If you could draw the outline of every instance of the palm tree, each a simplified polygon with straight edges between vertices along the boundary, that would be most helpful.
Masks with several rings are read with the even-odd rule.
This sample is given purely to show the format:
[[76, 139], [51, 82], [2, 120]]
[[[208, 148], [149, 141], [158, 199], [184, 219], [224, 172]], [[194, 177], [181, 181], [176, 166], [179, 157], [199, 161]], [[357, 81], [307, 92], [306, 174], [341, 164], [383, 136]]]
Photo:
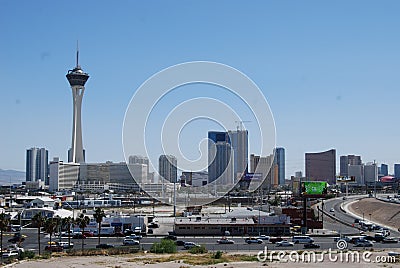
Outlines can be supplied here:
[[1, 243], [0, 241], [1, 253], [1, 259], [3, 259], [3, 231], [6, 231], [8, 226], [10, 222], [10, 219], [8, 215], [3, 212], [3, 213], [0, 214], [0, 231], [1, 233], [0, 237]]
[[57, 225], [56, 219], [54, 218], [50, 218], [46, 219], [43, 225], [44, 227], [45, 232], [49, 234], [50, 236], [50, 240], [49, 243], [51, 248], [52, 246], [52, 236], [56, 229]]
[[84, 229], [86, 228], [90, 221], [90, 219], [89, 217], [84, 215], [85, 214], [80, 214], [78, 218], [76, 220], [77, 225], [82, 229], [82, 252], [84, 249]]
[[32, 222], [37, 226], [38, 232], [38, 241], [39, 251], [39, 255], [41, 254], [40, 241], [40, 230], [43, 225], [44, 225], [45, 219], [39, 211], [32, 219]]
[[67, 228], [68, 236], [68, 248], [70, 248], [70, 243], [71, 235], [70, 237], [71, 231], [71, 225], [73, 222], [73, 221], [72, 217], [65, 217], [67, 218], [63, 218], [61, 223], [62, 227], [63, 227], [67, 226], [68, 230]]
[[97, 207], [93, 216], [95, 219], [98, 225], [98, 244], [100, 244], [100, 236], [101, 228], [101, 224], [103, 220], [106, 216], [104, 210], [102, 210], [99, 206], [98, 209]]

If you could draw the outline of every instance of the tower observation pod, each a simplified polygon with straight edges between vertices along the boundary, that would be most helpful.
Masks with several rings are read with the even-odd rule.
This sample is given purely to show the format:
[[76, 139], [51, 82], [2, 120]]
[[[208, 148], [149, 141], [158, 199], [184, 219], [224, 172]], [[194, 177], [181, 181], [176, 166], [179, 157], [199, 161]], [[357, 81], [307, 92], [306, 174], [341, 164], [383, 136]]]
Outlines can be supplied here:
[[79, 50], [77, 50], [76, 61], [76, 67], [73, 69], [68, 71], [66, 77], [70, 85], [72, 90], [73, 102], [73, 118], [72, 139], [72, 143], [71, 147], [68, 152], [68, 162], [80, 163], [85, 162], [85, 156], [83, 148], [82, 136], [81, 117], [81, 112], [82, 100], [85, 88], [85, 84], [89, 78], [89, 75], [83, 71], [79, 65]]

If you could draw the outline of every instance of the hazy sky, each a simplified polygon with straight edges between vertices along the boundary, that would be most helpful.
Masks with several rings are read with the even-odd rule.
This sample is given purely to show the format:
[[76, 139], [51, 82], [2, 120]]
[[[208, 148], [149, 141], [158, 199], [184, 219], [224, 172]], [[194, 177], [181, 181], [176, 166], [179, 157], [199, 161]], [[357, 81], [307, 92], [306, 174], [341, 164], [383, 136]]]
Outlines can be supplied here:
[[250, 77], [261, 89], [269, 103], [275, 119], [277, 145], [286, 148], [286, 172], [288, 177], [298, 170], [304, 171], [304, 153], [337, 148], [337, 156], [345, 154], [360, 154], [364, 162], [388, 163], [392, 173], [393, 163], [400, 162], [399, 122], [400, 76], [400, 1], [124, 1], [10, 1], [0, 0], [0, 126], [0, 168], [25, 170], [25, 149], [35, 146], [48, 148], [51, 159], [56, 156], [66, 160], [71, 141], [72, 121], [72, 95], [65, 75], [75, 64], [76, 39], [79, 39], [81, 67], [91, 76], [86, 86], [82, 112], [83, 140], [88, 162], [123, 161], [122, 140], [122, 125], [126, 108], [136, 89], [148, 78], [162, 69], [181, 62], [201, 60], [220, 62], [238, 69]]

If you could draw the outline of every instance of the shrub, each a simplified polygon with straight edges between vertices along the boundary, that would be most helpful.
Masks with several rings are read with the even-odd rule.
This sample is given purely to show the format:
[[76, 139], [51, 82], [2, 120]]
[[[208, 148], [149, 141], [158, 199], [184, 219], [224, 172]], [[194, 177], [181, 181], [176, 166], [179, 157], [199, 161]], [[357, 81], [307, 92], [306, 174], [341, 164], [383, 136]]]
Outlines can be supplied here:
[[162, 239], [161, 242], [157, 243], [159, 242], [153, 243], [153, 244], [150, 250], [150, 252], [155, 253], [175, 253], [176, 251], [176, 246], [174, 241], [172, 240], [166, 239]]
[[220, 259], [222, 256], [222, 252], [218, 250], [213, 256], [214, 259]]
[[189, 253], [196, 254], [202, 254], [207, 252], [207, 250], [204, 245], [200, 245], [202, 246], [191, 247], [193, 248], [189, 249]]
[[26, 259], [31, 259], [35, 257], [35, 252], [31, 251], [25, 251], [20, 253], [18, 258], [21, 260]]

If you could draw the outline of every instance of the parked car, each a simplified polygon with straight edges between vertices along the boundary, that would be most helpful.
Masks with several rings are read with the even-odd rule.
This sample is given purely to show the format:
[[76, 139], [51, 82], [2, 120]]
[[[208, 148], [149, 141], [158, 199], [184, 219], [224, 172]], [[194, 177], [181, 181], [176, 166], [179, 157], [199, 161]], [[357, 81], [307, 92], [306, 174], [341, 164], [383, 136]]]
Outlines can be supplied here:
[[16, 250], [10, 250], [6, 252], [3, 252], [2, 256], [3, 258], [7, 258], [18, 257], [19, 256], [19, 252]]
[[154, 222], [152, 222], [148, 224], [148, 228], [159, 228], [159, 224]]
[[194, 242], [185, 242], [184, 244], [184, 248], [186, 249], [190, 249], [194, 247], [199, 247], [201, 246]]
[[278, 247], [287, 247], [294, 246], [294, 243], [292, 242], [286, 241], [288, 240], [282, 240], [284, 241], [277, 242], [276, 245]]
[[81, 233], [81, 232], [77, 233], [74, 233], [72, 237], [74, 239], [83, 239], [81, 238], [86, 239], [86, 235]]
[[125, 229], [124, 231], [124, 235], [127, 236], [128, 236], [134, 233], [133, 231], [129, 229]]
[[185, 242], [186, 241], [181, 240], [177, 240], [176, 242], [175, 240], [175, 244], [178, 246], [184, 246]]
[[218, 240], [217, 241], [218, 244], [234, 244], [234, 242], [235, 241], [225, 238], [225, 237]]
[[358, 240], [360, 241], [356, 242], [354, 246], [357, 247], [373, 247], [373, 243], [369, 241], [365, 240]]
[[319, 248], [320, 248], [320, 245], [315, 243], [306, 243], [308, 244], [304, 244], [304, 248], [306, 249]]
[[330, 212], [335, 212], [334, 208], [332, 208], [331, 207]]
[[246, 238], [245, 241], [247, 244], [254, 244], [252, 243], [262, 244], [263, 242], [263, 240], [253, 237], [248, 237], [250, 238]]
[[278, 242], [283, 241], [283, 238], [279, 237], [270, 237], [269, 241], [273, 244], [277, 243]]
[[96, 248], [101, 249], [105, 249], [114, 248], [114, 245], [108, 244], [100, 244], [96, 245]]
[[94, 233], [90, 231], [85, 231], [83, 234], [87, 237], [94, 237]]
[[123, 245], [125, 246], [129, 246], [138, 245], [140, 244], [140, 241], [129, 238], [125, 238], [123, 241]]

